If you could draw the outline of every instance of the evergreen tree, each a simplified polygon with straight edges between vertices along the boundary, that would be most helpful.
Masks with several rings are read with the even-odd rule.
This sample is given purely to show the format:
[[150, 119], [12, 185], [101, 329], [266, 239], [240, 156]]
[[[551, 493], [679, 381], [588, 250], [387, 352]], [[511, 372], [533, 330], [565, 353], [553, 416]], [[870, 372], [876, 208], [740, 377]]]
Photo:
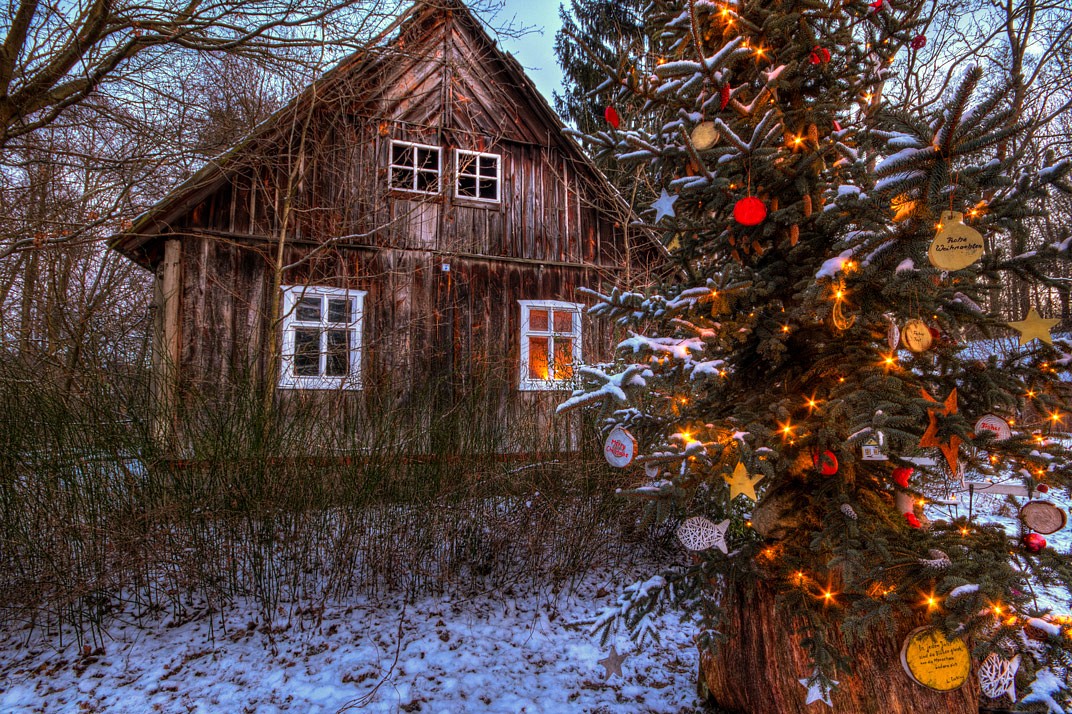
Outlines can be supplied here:
[[[635, 71], [647, 58], [627, 55], [605, 65], [618, 102], [668, 119], [649, 129], [641, 118], [623, 114], [621, 126], [592, 133], [587, 140], [599, 156], [642, 171], [664, 195], [657, 203], [657, 226], [675, 246], [685, 280], [655, 293], [613, 292], [591, 310], [629, 329], [614, 368], [581, 368], [587, 385], [560, 408], [603, 405], [606, 428], [625, 427], [637, 438], [646, 480], [637, 489], [660, 515], [686, 519], [681, 540], [693, 549], [692, 559], [628, 591], [592, 624], [604, 636], [622, 622], [640, 639], [654, 635], [651, 613], [671, 602], [700, 613], [704, 677], [718, 703], [735, 712], [802, 712], [819, 700], [841, 711], [975, 712], [979, 683], [974, 674], [956, 694], [938, 694], [901, 675], [898, 653], [908, 631], [926, 625], [970, 646], [975, 663], [1018, 664], [1019, 691], [1069, 692], [1047, 683], [1068, 681], [1072, 631], [1036, 601], [1040, 585], [1072, 592], [1072, 568], [1033, 533], [1012, 534], [965, 516], [943, 520], [922, 504], [960, 489], [963, 472], [1067, 489], [1072, 482], [1068, 450], [1052, 433], [1072, 426], [1068, 385], [1072, 343], [1050, 335], [1051, 322], [1008, 327], [1026, 316], [993, 314], [981, 307], [987, 292], [1015, 275], [1031, 281], [1037, 294], [1056, 287], [1047, 270], [1068, 259], [1072, 240], [1020, 255], [984, 251], [978, 233], [1017, 236], [1051, 193], [1070, 190], [1067, 160], [1019, 174], [999, 156], [998, 145], [1021, 132], [1002, 93], [980, 91], [981, 71], [971, 68], [931, 115], [883, 106], [881, 86], [897, 52], [916, 38], [914, 13], [882, 1], [743, 0], [740, 4], [657, 0], [647, 10], [648, 46], [665, 48], [653, 71]], [[1013, 425], [1007, 439], [975, 424], [984, 414]], [[1021, 338], [1005, 353], [986, 347], [1010, 335]], [[864, 460], [863, 447], [886, 454], [888, 460]]]

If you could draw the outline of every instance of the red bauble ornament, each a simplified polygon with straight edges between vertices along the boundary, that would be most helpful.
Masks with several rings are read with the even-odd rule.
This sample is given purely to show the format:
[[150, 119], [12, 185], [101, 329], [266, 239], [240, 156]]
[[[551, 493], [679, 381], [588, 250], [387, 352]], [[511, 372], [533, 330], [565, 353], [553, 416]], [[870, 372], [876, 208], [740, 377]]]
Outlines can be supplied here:
[[904, 466], [893, 469], [892, 476], [896, 485], [903, 489], [907, 489], [909, 480], [914, 472], [914, 468], [905, 466]]
[[833, 122], [833, 126], [834, 130], [839, 132], [842, 131], [842, 127], [838, 121], [834, 120]]
[[1044, 484], [1039, 484], [1036, 489], [1039, 493], [1047, 493], [1049, 489], [1048, 485]]
[[727, 106], [730, 100], [732, 90], [729, 84], [726, 83], [720, 86], [720, 110], [724, 110]]
[[605, 119], [614, 129], [618, 129], [620, 125], [620, 118], [616, 110], [613, 106], [606, 106], [604, 114]]
[[824, 48], [820, 48], [819, 50], [823, 63], [829, 63], [831, 60], [831, 54], [828, 49]]
[[928, 327], [930, 333], [932, 338], [933, 343], [937, 344], [941, 338], [941, 331], [934, 327]]
[[884, 4], [886, 0], [876, 0], [868, 5], [875, 10], [880, 10]]
[[809, 63], [813, 65], [817, 65], [821, 62], [819, 55], [813, 50], [809, 55]]
[[739, 223], [746, 226], [753, 226], [758, 225], [763, 222], [767, 215], [767, 209], [764, 203], [760, 199], [751, 196], [740, 199], [735, 205], [733, 213], [734, 219]]
[[1047, 543], [1044, 537], [1037, 533], [1028, 533], [1023, 536], [1022, 543], [1025, 549], [1032, 553], [1038, 553], [1046, 547]]
[[816, 452], [813, 456], [813, 463], [822, 475], [827, 476], [831, 476], [837, 473], [839, 468], [839, 464], [836, 455], [831, 451], [827, 450], [820, 453]]
[[912, 39], [911, 44], [912, 49], [921, 49], [926, 46], [927, 40], [924, 35], [921, 34]]
[[915, 514], [911, 512], [903, 514], [908, 524], [912, 527], [918, 529], [922, 527], [921, 523]]

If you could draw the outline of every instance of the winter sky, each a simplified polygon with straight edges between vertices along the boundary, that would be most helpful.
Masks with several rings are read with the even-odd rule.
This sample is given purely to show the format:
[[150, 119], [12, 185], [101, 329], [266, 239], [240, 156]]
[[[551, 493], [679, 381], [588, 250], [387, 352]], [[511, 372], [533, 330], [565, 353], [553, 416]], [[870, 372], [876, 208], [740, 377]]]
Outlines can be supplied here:
[[553, 48], [555, 34], [560, 27], [559, 15], [559, 0], [504, 0], [505, 6], [496, 17], [482, 17], [493, 27], [499, 27], [514, 19], [515, 24], [533, 27], [534, 31], [520, 38], [500, 37], [500, 44], [517, 59], [549, 102], [553, 101], [551, 93], [561, 85], [562, 74], [554, 55]]

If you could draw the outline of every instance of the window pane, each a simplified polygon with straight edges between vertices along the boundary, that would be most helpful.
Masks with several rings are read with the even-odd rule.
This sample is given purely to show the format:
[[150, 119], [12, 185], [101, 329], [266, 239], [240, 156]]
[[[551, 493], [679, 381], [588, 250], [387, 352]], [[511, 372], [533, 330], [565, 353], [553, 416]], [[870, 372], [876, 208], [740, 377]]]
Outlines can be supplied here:
[[547, 332], [549, 323], [548, 318], [548, 311], [543, 309], [531, 309], [529, 312], [529, 330]]
[[576, 313], [572, 311], [567, 311], [555, 310], [553, 320], [554, 332], [557, 333], [573, 334], [573, 318]]
[[391, 187], [408, 190], [412, 190], [414, 181], [414, 172], [409, 169], [395, 167], [391, 169]]
[[471, 176], [460, 175], [458, 178], [458, 195], [465, 197], [477, 197], [477, 181], [475, 177]]
[[458, 153], [458, 171], [460, 175], [475, 176], [477, 173], [477, 166], [476, 157], [470, 155]]
[[321, 318], [321, 298], [317, 297], [303, 297], [297, 301], [295, 319], [299, 321], [304, 321], [319, 322]]
[[416, 153], [417, 160], [416, 167], [422, 170], [430, 170], [438, 172], [439, 164], [439, 153], [438, 149], [417, 148]]
[[331, 329], [327, 331], [327, 340], [325, 376], [347, 376], [349, 372], [349, 356], [350, 332], [346, 330]]
[[493, 179], [480, 179], [479, 184], [479, 197], [488, 200], [495, 200], [497, 197], [496, 181]]
[[543, 380], [547, 379], [549, 375], [548, 366], [548, 338], [544, 337], [529, 337], [529, 378]]
[[392, 144], [392, 163], [398, 165], [409, 166], [413, 166], [413, 147], [396, 144]]
[[417, 171], [417, 177], [416, 190], [427, 192], [434, 192], [438, 191], [438, 174], [433, 172], [425, 171]]
[[572, 353], [573, 347], [573, 339], [554, 338], [554, 358], [553, 371], [554, 379], [559, 380], [571, 379], [573, 373], [572, 366], [573, 357]]
[[482, 156], [479, 160], [479, 174], [483, 177], [497, 178], [498, 173], [498, 157]]
[[335, 298], [328, 298], [328, 322], [335, 323], [349, 323], [351, 314], [351, 301], [347, 299]]
[[294, 332], [294, 345], [295, 349], [294, 360], [294, 373], [298, 376], [319, 376], [320, 329], [298, 328]]

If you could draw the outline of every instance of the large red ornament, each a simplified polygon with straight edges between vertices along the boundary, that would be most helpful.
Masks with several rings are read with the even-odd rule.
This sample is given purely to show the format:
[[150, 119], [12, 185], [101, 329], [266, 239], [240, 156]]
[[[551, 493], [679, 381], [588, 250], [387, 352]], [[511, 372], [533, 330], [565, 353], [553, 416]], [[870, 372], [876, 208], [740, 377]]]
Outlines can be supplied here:
[[836, 455], [831, 451], [827, 450], [820, 453], [816, 452], [813, 456], [813, 463], [822, 475], [827, 476], [831, 476], [837, 473], [839, 468], [839, 464]]
[[921, 34], [912, 39], [911, 44], [912, 49], [921, 49], [927, 45], [927, 38]]
[[618, 129], [620, 125], [620, 118], [616, 110], [613, 106], [606, 106], [604, 114], [605, 119], [614, 129]]
[[1047, 493], [1049, 489], [1048, 485], [1044, 484], [1039, 484], [1036, 488], [1036, 490], [1040, 493]]
[[746, 226], [753, 226], [758, 225], [763, 222], [767, 215], [767, 209], [763, 202], [757, 198], [749, 196], [741, 199], [735, 204], [733, 215], [735, 220], [739, 223]]
[[909, 480], [915, 470], [911, 467], [903, 466], [894, 469], [892, 475], [895, 484], [902, 489], [907, 489]]
[[1031, 553], [1038, 553], [1046, 547], [1047, 543], [1044, 537], [1037, 533], [1028, 533], [1023, 536], [1022, 541], [1024, 548]]

